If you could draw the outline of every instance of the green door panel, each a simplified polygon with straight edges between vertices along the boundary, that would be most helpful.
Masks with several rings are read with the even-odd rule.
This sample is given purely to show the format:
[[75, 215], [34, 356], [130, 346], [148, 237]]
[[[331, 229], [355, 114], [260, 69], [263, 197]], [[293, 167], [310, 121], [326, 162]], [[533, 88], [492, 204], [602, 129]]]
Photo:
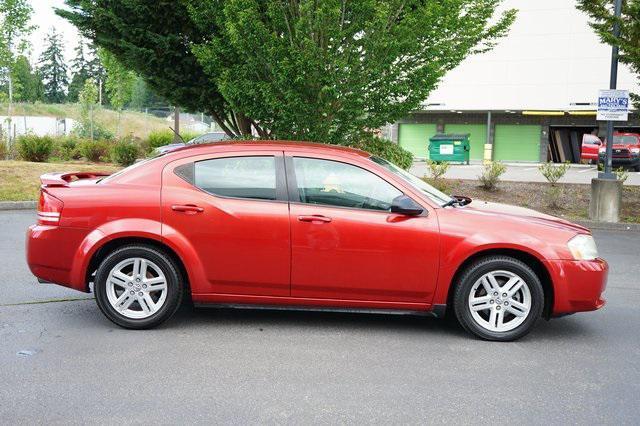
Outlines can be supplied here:
[[476, 160], [482, 160], [484, 156], [484, 146], [486, 142], [486, 136], [487, 126], [484, 124], [445, 124], [445, 133], [450, 134], [470, 134], [470, 158]]
[[540, 157], [540, 148], [541, 126], [537, 125], [495, 125], [494, 155], [494, 159], [504, 161], [539, 161]]
[[398, 141], [400, 146], [414, 154], [414, 157], [423, 159], [428, 157], [428, 152], [429, 138], [436, 134], [436, 124], [399, 124], [399, 128]]

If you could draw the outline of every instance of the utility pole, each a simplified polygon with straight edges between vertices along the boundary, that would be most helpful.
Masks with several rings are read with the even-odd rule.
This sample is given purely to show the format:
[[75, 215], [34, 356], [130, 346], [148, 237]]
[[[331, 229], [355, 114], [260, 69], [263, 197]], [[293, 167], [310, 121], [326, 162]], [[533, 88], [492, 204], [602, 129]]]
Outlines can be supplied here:
[[[599, 179], [616, 179], [615, 175], [612, 171], [612, 153], [614, 125], [612, 120], [607, 120], [606, 140], [605, 163], [604, 172], [599, 173]], [[619, 46], [613, 43], [612, 48], [610, 74], [610, 89], [616, 89], [617, 87], [618, 61], [619, 53]], [[615, 0], [614, 14], [616, 19], [613, 29], [613, 34], [617, 39], [620, 35], [620, 25], [618, 20], [621, 16], [622, 0]]]

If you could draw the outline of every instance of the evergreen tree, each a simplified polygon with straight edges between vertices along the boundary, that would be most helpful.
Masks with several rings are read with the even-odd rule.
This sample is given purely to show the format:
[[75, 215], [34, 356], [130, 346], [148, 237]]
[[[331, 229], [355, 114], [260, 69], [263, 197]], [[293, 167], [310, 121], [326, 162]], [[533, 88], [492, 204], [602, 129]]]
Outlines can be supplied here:
[[27, 102], [34, 102], [44, 100], [44, 88], [42, 79], [38, 72], [34, 71], [26, 56], [20, 55], [16, 60], [13, 66], [11, 73], [13, 81], [14, 99], [18, 101]]
[[90, 74], [90, 65], [85, 55], [85, 43], [81, 38], [74, 50], [75, 56], [71, 63], [72, 78], [69, 86], [67, 98], [67, 102], [77, 102], [79, 93], [83, 88], [86, 80], [91, 77]]
[[45, 40], [46, 48], [42, 53], [40, 57], [40, 72], [44, 80], [45, 94], [45, 101], [53, 103], [63, 103], [66, 99], [66, 89], [68, 84], [67, 67], [64, 60], [63, 49], [64, 51], [63, 42], [60, 35], [56, 31], [53, 27]]

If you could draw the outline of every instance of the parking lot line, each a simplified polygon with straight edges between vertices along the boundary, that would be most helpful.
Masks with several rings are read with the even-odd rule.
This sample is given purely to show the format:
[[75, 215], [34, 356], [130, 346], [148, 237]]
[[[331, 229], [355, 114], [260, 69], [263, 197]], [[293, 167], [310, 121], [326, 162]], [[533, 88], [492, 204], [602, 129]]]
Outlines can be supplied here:
[[595, 167], [591, 167], [593, 168], [589, 168], [582, 170], [578, 171], [578, 173], [584, 173], [589, 172], [595, 170]]

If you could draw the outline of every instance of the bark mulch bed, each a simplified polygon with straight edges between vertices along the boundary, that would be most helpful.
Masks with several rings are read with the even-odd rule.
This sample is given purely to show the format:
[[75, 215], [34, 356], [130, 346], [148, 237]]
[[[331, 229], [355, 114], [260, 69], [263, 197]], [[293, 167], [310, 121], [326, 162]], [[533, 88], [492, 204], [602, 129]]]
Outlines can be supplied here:
[[[499, 182], [495, 191], [488, 191], [480, 187], [478, 181], [473, 180], [441, 179], [434, 185], [448, 194], [463, 195], [476, 199], [520, 206], [529, 208], [552, 215], [569, 219], [587, 219], [590, 199], [590, 185], [582, 184], [566, 184], [558, 183], [555, 191], [557, 191], [556, 206], [551, 205], [553, 189], [549, 183], [519, 182], [504, 181]], [[640, 186], [628, 186], [624, 185], [623, 190], [621, 221], [625, 222], [640, 223]], [[433, 185], [433, 180], [427, 180]]]

